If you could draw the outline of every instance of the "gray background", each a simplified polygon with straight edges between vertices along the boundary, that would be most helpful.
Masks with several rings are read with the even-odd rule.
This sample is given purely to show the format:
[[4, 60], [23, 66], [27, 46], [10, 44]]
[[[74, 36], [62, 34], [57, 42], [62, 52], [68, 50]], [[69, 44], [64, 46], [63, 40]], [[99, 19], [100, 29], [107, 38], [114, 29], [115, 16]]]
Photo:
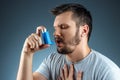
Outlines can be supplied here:
[[[35, 31], [37, 26], [42, 25], [46, 26], [50, 32], [52, 40], [53, 38], [52, 33], [54, 32], [53, 27], [54, 15], [53, 17], [50, 13], [50, 9], [51, 9], [57, 5], [64, 3], [75, 2], [77, 2], [82, 4], [85, 6], [90, 10], [93, 17], [93, 32], [89, 43], [92, 48], [99, 51], [103, 54], [108, 57], [112, 60], [120, 67], [120, 46], [119, 48], [120, 42], [120, 16], [120, 0], [53, 0], [55, 1], [49, 0], [27, 0], [29, 1], [23, 0], [0, 0], [0, 79], [3, 80], [15, 80], [16, 78], [19, 62], [20, 57], [22, 48], [25, 38]], [[33, 64], [33, 71], [35, 71], [38, 67], [42, 60], [52, 52], [57, 50], [56, 49], [55, 45], [53, 45], [49, 48], [41, 51], [39, 51], [34, 55]]]

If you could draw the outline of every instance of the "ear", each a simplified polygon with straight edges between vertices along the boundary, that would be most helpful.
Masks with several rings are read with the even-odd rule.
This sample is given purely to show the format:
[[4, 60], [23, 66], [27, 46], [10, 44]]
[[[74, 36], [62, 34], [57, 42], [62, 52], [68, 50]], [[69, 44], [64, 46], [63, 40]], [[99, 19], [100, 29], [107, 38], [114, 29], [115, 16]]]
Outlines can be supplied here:
[[85, 25], [81, 26], [81, 37], [88, 36], [89, 31], [89, 27], [86, 23]]

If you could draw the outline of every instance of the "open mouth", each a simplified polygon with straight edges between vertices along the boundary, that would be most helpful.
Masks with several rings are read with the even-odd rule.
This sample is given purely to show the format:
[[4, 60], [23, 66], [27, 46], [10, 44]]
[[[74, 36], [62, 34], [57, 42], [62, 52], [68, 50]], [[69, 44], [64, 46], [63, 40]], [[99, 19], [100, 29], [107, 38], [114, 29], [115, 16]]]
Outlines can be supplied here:
[[62, 39], [58, 38], [56, 40], [55, 38], [56, 45], [59, 47], [63, 46], [64, 43]]

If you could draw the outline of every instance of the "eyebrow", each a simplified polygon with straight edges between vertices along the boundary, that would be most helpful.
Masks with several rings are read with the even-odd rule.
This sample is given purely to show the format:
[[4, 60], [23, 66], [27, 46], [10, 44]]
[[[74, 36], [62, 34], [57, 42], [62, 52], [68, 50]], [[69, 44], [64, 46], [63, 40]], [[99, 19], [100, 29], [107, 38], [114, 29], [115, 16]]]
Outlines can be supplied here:
[[[63, 23], [62, 24], [58, 24], [58, 28], [59, 27], [62, 25], [69, 26], [70, 26], [70, 25]], [[57, 27], [57, 26], [55, 26], [53, 25], [54, 28]]]

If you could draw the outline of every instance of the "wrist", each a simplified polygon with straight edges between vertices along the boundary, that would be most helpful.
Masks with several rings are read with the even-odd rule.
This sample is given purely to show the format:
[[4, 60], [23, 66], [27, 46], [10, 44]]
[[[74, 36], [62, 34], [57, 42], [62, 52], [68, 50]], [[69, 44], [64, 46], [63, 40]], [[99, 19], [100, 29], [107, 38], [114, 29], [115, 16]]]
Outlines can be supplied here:
[[22, 51], [22, 55], [24, 56], [33, 57], [33, 54], [35, 53], [31, 52], [28, 52]]

